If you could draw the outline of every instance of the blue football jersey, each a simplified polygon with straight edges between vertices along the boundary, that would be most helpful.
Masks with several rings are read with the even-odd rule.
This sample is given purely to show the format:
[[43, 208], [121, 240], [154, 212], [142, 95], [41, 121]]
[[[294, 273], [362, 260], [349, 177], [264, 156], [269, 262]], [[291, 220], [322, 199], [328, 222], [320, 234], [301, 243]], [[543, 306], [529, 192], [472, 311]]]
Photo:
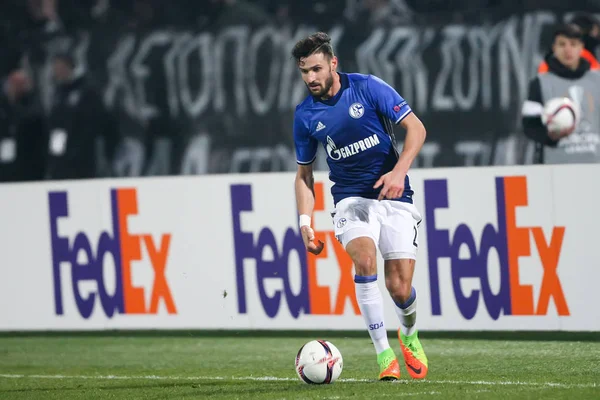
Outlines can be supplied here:
[[[406, 101], [390, 86], [382, 80], [372, 75], [339, 73], [342, 87], [337, 94], [330, 99], [324, 100], [310, 95], [296, 107], [294, 122], [294, 137], [297, 162], [301, 164], [310, 164], [315, 160], [319, 143], [325, 148], [330, 172], [330, 179], [334, 184], [331, 190], [335, 204], [347, 197], [355, 196], [373, 199], [377, 198], [382, 187], [374, 190], [373, 186], [380, 177], [393, 169], [399, 157], [395, 144], [393, 124], [397, 124], [412, 112]], [[396, 200], [412, 203], [413, 192], [407, 175], [403, 195]]]

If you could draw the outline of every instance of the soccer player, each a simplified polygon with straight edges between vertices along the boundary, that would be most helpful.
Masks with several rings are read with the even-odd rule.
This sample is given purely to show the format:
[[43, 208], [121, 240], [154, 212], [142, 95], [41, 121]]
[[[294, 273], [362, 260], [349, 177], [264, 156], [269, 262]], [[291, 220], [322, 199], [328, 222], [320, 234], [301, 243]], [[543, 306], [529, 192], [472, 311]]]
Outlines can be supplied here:
[[[428, 371], [428, 362], [418, 338], [416, 326], [416, 292], [412, 285], [418, 242], [418, 226], [422, 218], [413, 203], [413, 194], [407, 172], [423, 144], [426, 136], [425, 128], [406, 102], [393, 88], [375, 76], [337, 72], [338, 62], [327, 34], [319, 32], [299, 41], [291, 51], [310, 94], [296, 108], [294, 122], [294, 137], [298, 167], [295, 188], [301, 233], [308, 251], [319, 255], [325, 244], [315, 240], [311, 224], [314, 201], [312, 164], [316, 157], [318, 145], [322, 144], [326, 150], [335, 209], [333, 220], [336, 236], [354, 262], [356, 295], [359, 306], [377, 354], [381, 380], [394, 380], [400, 378], [400, 369], [395, 353], [390, 347], [383, 319], [384, 312], [383, 301], [377, 282], [377, 247], [385, 260], [385, 284], [393, 300], [401, 325], [398, 334], [407, 370], [414, 379], [424, 378]], [[407, 130], [404, 147], [401, 153], [396, 150], [393, 129], [394, 122]]]

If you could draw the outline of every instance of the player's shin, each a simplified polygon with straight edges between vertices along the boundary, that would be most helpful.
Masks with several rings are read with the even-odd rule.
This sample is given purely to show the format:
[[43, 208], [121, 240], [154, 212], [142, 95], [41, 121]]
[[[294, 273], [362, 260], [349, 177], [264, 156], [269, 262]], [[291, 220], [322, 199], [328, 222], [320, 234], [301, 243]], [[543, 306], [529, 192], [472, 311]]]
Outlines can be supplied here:
[[384, 310], [382, 296], [377, 283], [377, 275], [367, 276], [354, 275], [355, 287], [357, 301], [368, 331], [376, 350], [377, 354], [379, 354], [390, 347], [387, 336], [387, 332], [384, 323]]
[[413, 335], [416, 330], [416, 309], [417, 305], [416, 296], [416, 292], [415, 287], [411, 288], [411, 293], [409, 297], [405, 302], [401, 303], [397, 301], [394, 301], [395, 305], [395, 310], [400, 320], [401, 324], [401, 330], [404, 336], [409, 336]]
[[414, 288], [411, 288], [411, 293], [408, 299], [399, 305], [396, 300], [396, 312], [401, 322], [401, 327], [399, 331], [398, 336], [403, 354], [408, 373], [414, 379], [422, 379], [426, 377], [428, 373], [428, 359], [419, 340], [416, 325], [416, 292]]

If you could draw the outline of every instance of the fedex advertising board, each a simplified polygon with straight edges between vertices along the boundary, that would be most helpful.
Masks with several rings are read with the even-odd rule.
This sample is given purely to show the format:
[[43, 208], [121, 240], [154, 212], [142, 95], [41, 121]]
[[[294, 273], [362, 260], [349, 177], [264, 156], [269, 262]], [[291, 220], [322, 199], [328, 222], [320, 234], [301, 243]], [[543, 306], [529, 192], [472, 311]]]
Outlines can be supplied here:
[[[176, 307], [165, 274], [165, 270], [168, 257], [171, 234], [161, 234], [157, 244], [150, 233], [134, 234], [129, 232], [128, 217], [137, 215], [138, 211], [137, 192], [135, 188], [110, 189], [110, 207], [111, 229], [100, 233], [97, 243], [93, 242], [83, 230], [71, 238], [60, 235], [58, 227], [61, 218], [69, 219], [68, 191], [54, 191], [48, 193], [48, 205], [52, 254], [55, 314], [64, 316], [63, 298], [66, 291], [71, 291], [79, 314], [84, 318], [90, 318], [97, 297], [105, 315], [110, 318], [115, 314], [156, 314], [158, 310], [158, 302], [162, 297], [168, 314], [176, 314]], [[136, 261], [141, 261], [142, 244], [148, 255], [148, 264], [152, 269], [153, 274], [151, 287], [134, 287], [132, 280], [132, 264]], [[114, 286], [111, 294], [107, 289], [104, 274], [104, 259], [109, 253], [114, 267]], [[61, 263], [71, 264], [71, 283], [66, 285], [70, 290], [63, 288], [61, 276]], [[79, 282], [93, 282], [98, 290], [82, 295]], [[152, 292], [149, 304], [147, 303], [144, 294], [145, 290]]]
[[[412, 174], [416, 203], [424, 216], [419, 238], [420, 246], [414, 284], [418, 293], [418, 322], [422, 329], [474, 330], [507, 329], [587, 330], [599, 328], [600, 314], [591, 315], [585, 305], [598, 296], [592, 283], [600, 278], [593, 254], [594, 234], [588, 229], [600, 220], [600, 215], [594, 212], [593, 198], [600, 188], [600, 184], [593, 185], [592, 173], [578, 171], [580, 167], [532, 168], [466, 169], [416, 171]], [[316, 183], [315, 235], [327, 244], [328, 251], [318, 256], [302, 254], [296, 261], [300, 266], [295, 290], [287, 268], [293, 251], [303, 247], [293, 220], [285, 230], [276, 235], [267, 222], [253, 229], [236, 222], [241, 214], [268, 215], [270, 208], [265, 198], [257, 201], [268, 188], [257, 183], [231, 185], [239, 314], [265, 315], [273, 319], [298, 318], [302, 327], [319, 316], [327, 317], [321, 325], [309, 324], [315, 328], [329, 326], [334, 329], [352, 319], [354, 328], [361, 329], [363, 325], [354, 296], [352, 263], [334, 238], [329, 211], [324, 209], [322, 199], [329, 197], [320, 181]], [[257, 287], [247, 285], [244, 264], [248, 259], [257, 264]], [[580, 194], [566, 193], [562, 182], [573, 181], [575, 176], [592, 184], [576, 189]], [[380, 279], [380, 287], [388, 301], [385, 316], [389, 326], [398, 326], [391, 302]], [[258, 306], [252, 308], [246, 305], [250, 296], [258, 297]], [[268, 283], [277, 282], [279, 290], [267, 291]], [[379, 276], [384, 275], [381, 258]], [[278, 218], [272, 218], [273, 223], [281, 224]], [[576, 207], [572, 201], [581, 197]]]
[[[0, 269], [0, 330], [85, 329], [365, 329], [354, 293], [353, 263], [334, 236], [330, 213], [333, 209], [327, 174], [316, 174], [313, 226], [317, 237], [327, 245], [319, 257], [305, 252], [297, 225], [293, 173], [281, 173], [0, 185], [4, 267]], [[589, 305], [600, 301], [596, 288], [600, 273], [595, 249], [600, 213], [595, 210], [600, 188], [595, 178], [600, 171], [598, 166], [530, 167], [416, 170], [411, 173], [415, 203], [424, 218], [419, 230], [419, 250], [414, 280], [418, 295], [418, 323], [421, 330], [600, 330], [600, 312]], [[380, 282], [386, 308], [385, 322], [391, 331], [399, 325], [382, 278]], [[384, 276], [382, 258], [378, 274]]]
[[[203, 310], [216, 311], [214, 299], [223, 299], [222, 293], [228, 284], [222, 280], [228, 275], [216, 261], [222, 259], [207, 248], [214, 248], [215, 226], [207, 217], [217, 205], [217, 199], [212, 204], [205, 202], [206, 182], [196, 182], [198, 190], [187, 195], [188, 185], [180, 180], [102, 180], [86, 182], [72, 182], [8, 185], [0, 187], [2, 202], [2, 219], [6, 225], [1, 229], [4, 259], [1, 283], [0, 329], [88, 329], [145, 328], [150, 329], [211, 326], [217, 329], [222, 323]], [[221, 310], [228, 305], [223, 302]]]

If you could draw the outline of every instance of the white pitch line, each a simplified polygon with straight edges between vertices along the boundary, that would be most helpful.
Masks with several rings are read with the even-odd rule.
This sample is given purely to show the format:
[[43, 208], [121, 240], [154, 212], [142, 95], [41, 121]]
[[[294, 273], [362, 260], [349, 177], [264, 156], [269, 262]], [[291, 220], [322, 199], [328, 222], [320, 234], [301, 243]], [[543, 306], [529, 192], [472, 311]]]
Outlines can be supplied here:
[[[295, 378], [291, 378], [267, 376], [260, 376], [256, 377], [252, 376], [234, 377], [212, 376], [163, 376], [151, 375], [137, 376], [115, 375], [44, 375], [34, 374], [30, 375], [18, 374], [0, 374], [0, 378], [15, 379], [48, 379], [67, 380], [71, 379], [94, 380], [176, 380], [199, 381], [205, 380], [210, 381], [225, 381], [229, 380], [240, 381], [299, 381]], [[511, 381], [477, 381], [455, 380], [413, 380], [397, 381], [397, 383], [404, 384], [412, 383], [425, 384], [429, 383], [434, 384], [471, 385], [494, 386], [532, 386], [566, 388], [600, 388], [600, 384], [592, 383], [579, 383], [537, 382]], [[354, 383], [359, 382], [376, 382], [376, 380], [370, 379], [340, 378], [338, 382]]]
[[582, 384], [575, 383], [571, 384], [567, 383], [547, 382], [535, 382], [513, 381], [471, 381], [449, 380], [417, 380], [413, 382], [420, 383], [452, 384], [484, 385], [482, 386], [531, 386], [546, 387], [569, 388], [592, 388], [596, 387], [600, 388], [600, 384], [592, 383], [580, 383]]
[[[417, 396], [430, 395], [435, 395], [442, 394], [442, 392], [436, 391], [428, 391], [426, 392], [401, 392], [392, 394], [380, 393], [377, 394], [377, 397], [396, 397], [394, 398], [403, 397]], [[335, 400], [349, 398], [349, 397], [331, 396], [333, 397], [323, 397], [322, 400]], [[480, 390], [475, 392], [481, 392]]]

